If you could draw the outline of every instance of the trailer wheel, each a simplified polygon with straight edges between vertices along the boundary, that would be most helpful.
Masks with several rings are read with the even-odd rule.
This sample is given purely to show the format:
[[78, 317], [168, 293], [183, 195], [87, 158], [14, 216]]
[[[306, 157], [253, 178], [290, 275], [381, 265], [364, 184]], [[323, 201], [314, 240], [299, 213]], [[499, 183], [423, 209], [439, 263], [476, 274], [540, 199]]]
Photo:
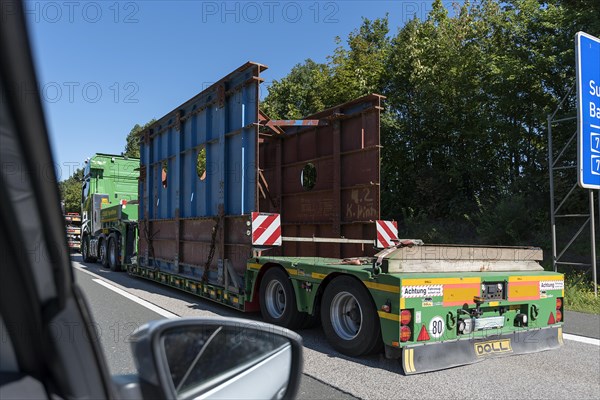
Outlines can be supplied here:
[[106, 239], [102, 239], [99, 244], [99, 252], [100, 260], [99, 260], [101, 264], [105, 268], [109, 266], [107, 252], [108, 254], [108, 244]]
[[108, 262], [110, 270], [115, 272], [120, 271], [120, 266], [118, 258], [118, 254], [117, 237], [111, 234], [108, 239], [108, 250], [107, 254]]
[[321, 318], [322, 326], [327, 339], [331, 346], [341, 353], [352, 357], [368, 354], [379, 348], [381, 340], [381, 331], [379, 318], [368, 290], [352, 277], [348, 276], [340, 276], [332, 281], [325, 290], [322, 303]]
[[88, 236], [84, 236], [83, 242], [81, 246], [81, 250], [82, 254], [83, 262], [89, 263], [97, 261], [96, 260], [96, 258], [90, 256], [90, 252], [89, 247], [90, 245]]
[[260, 287], [260, 305], [262, 317], [266, 322], [278, 325], [283, 326], [289, 329], [299, 329], [302, 325], [306, 317], [306, 313], [298, 311], [293, 287], [287, 274], [279, 268], [271, 268], [265, 274], [262, 279]]

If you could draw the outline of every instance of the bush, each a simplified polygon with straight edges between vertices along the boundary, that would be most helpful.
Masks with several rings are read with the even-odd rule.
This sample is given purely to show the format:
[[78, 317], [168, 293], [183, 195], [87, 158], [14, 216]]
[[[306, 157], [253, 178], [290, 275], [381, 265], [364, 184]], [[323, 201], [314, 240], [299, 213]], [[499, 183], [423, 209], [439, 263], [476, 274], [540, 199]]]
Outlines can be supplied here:
[[600, 314], [600, 297], [595, 297], [593, 284], [589, 278], [585, 274], [579, 273], [572, 273], [565, 275], [565, 297], [564, 299], [565, 309], [569, 310], [589, 313]]

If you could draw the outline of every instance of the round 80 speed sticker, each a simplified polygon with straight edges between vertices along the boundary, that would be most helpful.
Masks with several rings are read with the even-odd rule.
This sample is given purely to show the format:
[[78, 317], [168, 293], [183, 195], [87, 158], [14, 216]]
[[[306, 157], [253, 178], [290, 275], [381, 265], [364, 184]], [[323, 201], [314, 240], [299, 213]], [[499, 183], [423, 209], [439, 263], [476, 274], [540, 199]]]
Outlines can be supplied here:
[[429, 332], [430, 336], [434, 338], [438, 338], [442, 336], [444, 332], [445, 328], [445, 324], [443, 318], [439, 317], [441, 316], [436, 316], [430, 320], [429, 327]]

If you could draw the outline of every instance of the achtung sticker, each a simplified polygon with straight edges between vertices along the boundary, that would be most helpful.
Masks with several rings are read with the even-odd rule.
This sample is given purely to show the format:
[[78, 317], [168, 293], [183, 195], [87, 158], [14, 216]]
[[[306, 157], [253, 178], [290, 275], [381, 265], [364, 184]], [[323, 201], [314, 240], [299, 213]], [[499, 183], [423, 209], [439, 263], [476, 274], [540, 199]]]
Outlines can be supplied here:
[[539, 286], [540, 284], [540, 291], [555, 290], [560, 290], [564, 289], [564, 281], [562, 280], [556, 280], [552, 281], [540, 281]]
[[439, 296], [443, 296], [443, 285], [423, 285], [421, 286], [404, 286], [402, 289], [402, 297], [407, 298], [427, 298]]

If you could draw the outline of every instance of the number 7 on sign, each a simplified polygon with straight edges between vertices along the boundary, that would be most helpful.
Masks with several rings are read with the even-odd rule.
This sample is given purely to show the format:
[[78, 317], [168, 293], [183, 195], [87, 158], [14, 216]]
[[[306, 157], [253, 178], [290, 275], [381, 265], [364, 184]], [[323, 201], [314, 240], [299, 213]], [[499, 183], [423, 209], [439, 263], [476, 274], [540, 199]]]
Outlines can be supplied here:
[[591, 166], [591, 173], [594, 175], [600, 175], [600, 156], [596, 155], [592, 155], [591, 160], [592, 165]]
[[591, 132], [590, 138], [591, 140], [591, 151], [595, 153], [600, 153], [600, 133], [595, 132]]

